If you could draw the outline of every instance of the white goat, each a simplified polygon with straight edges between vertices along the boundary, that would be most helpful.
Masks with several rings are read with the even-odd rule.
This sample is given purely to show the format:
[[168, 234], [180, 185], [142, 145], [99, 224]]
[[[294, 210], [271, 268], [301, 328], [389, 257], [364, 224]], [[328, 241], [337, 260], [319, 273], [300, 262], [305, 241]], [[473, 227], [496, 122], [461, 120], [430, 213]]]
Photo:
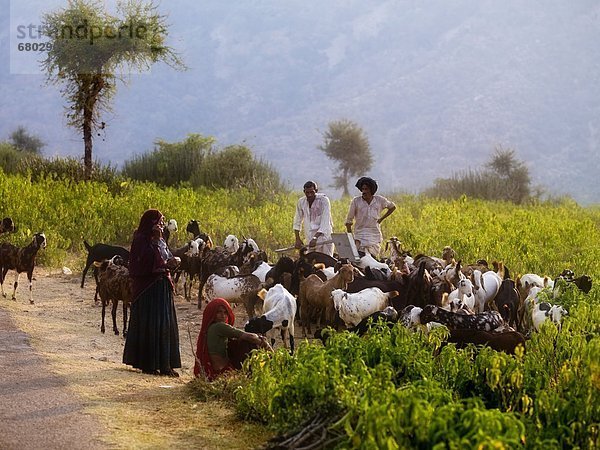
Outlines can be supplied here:
[[230, 254], [233, 254], [237, 252], [239, 248], [239, 242], [238, 238], [234, 235], [230, 234], [225, 238], [223, 246]]
[[457, 288], [448, 294], [447, 301], [444, 300], [442, 308], [448, 311], [455, 311], [462, 308], [464, 306], [469, 312], [473, 313], [475, 305], [475, 300], [473, 284], [467, 277], [459, 281]]
[[552, 289], [554, 285], [554, 281], [547, 277], [541, 277], [540, 275], [529, 273], [518, 277], [517, 282], [517, 287], [522, 299], [528, 296], [529, 291], [532, 287], [536, 287], [543, 288], [548, 287]]
[[258, 277], [260, 281], [264, 283], [266, 278], [266, 274], [272, 269], [272, 266], [267, 263], [263, 261], [262, 261], [258, 267], [252, 272], [252, 274]]
[[502, 283], [502, 278], [496, 272], [488, 271], [483, 273], [476, 269], [474, 269], [472, 275], [474, 287], [475, 305], [474, 313], [481, 313], [486, 310], [486, 305], [488, 305], [494, 300], [499, 290]]
[[553, 323], [557, 324], [560, 331], [561, 327], [561, 321], [563, 316], [568, 314], [566, 309], [559, 305], [552, 305], [547, 302], [536, 303], [533, 308], [532, 315], [532, 320], [533, 326], [536, 331], [540, 331], [541, 325], [549, 318]]
[[[257, 295], [264, 300], [264, 314], [259, 317], [251, 318], [245, 326], [245, 331], [260, 334], [272, 334], [275, 329], [279, 328], [281, 332], [281, 337], [285, 348], [287, 349], [286, 334], [289, 340], [289, 344], [292, 354], [294, 351], [294, 323], [297, 307], [296, 300], [282, 284], [276, 284], [270, 290], [261, 289]], [[274, 339], [271, 335], [271, 344], [273, 345]]]
[[393, 291], [385, 293], [376, 287], [372, 287], [360, 291], [356, 293], [348, 293], [340, 289], [336, 289], [332, 291], [331, 296], [333, 299], [334, 307], [338, 312], [347, 327], [357, 326], [364, 318], [378, 311], [384, 310], [389, 304], [389, 299], [399, 295], [398, 291]]
[[367, 266], [371, 269], [378, 269], [382, 271], [388, 280], [390, 277], [391, 271], [389, 266], [376, 260], [373, 256], [368, 253], [366, 253], [356, 264], [359, 268], [364, 270]]
[[208, 301], [218, 298], [223, 298], [231, 303], [240, 303], [245, 305], [248, 317], [254, 317], [254, 310], [258, 299], [257, 294], [263, 285], [255, 275], [246, 275], [229, 278], [223, 277], [212, 273], [208, 278], [203, 288], [202, 293], [203, 297]]

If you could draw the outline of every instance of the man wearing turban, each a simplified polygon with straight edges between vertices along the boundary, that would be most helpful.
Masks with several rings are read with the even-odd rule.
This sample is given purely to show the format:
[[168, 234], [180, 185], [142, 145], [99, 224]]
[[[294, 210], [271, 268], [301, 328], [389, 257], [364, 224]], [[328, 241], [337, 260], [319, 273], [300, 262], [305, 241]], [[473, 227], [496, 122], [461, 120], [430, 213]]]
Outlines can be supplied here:
[[[355, 221], [354, 237], [359, 251], [370, 253], [372, 256], [377, 257], [380, 251], [383, 238], [380, 225], [382, 221], [390, 215], [396, 209], [396, 205], [386, 198], [380, 195], [375, 195], [378, 185], [374, 179], [367, 177], [361, 177], [357, 182], [355, 186], [361, 191], [361, 196], [354, 197], [351, 202], [345, 224], [346, 224], [347, 232], [352, 233], [352, 226]], [[387, 211], [382, 215], [380, 214], [385, 210]]]

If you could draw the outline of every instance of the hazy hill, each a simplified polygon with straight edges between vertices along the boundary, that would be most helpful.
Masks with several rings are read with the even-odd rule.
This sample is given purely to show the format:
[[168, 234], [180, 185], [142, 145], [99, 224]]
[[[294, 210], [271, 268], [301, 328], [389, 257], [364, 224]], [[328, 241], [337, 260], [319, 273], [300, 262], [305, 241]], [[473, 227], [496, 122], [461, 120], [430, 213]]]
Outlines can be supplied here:
[[[535, 183], [544, 185], [553, 193], [569, 193], [583, 203], [600, 202], [600, 184], [595, 181], [599, 171], [600, 91], [600, 4], [595, 1], [425, 1], [332, 1], [322, 2], [258, 0], [239, 2], [202, 1], [163, 2], [159, 8], [170, 16], [172, 45], [180, 51], [190, 70], [180, 73], [163, 66], [153, 66], [151, 73], [132, 76], [128, 85], [119, 88], [106, 131], [95, 142], [95, 157], [118, 164], [135, 153], [147, 152], [156, 138], [175, 141], [192, 132], [215, 136], [221, 145], [244, 142], [270, 162], [297, 188], [309, 177], [328, 184], [333, 166], [316, 147], [322, 142], [321, 133], [330, 121], [346, 117], [359, 123], [368, 134], [377, 162], [370, 174], [381, 181], [382, 189], [414, 192], [430, 185], [432, 180], [470, 167], [476, 168], [486, 161], [496, 145], [515, 149], [519, 158], [527, 162]], [[45, 154], [82, 155], [81, 138], [64, 125], [62, 100], [54, 87], [44, 87], [42, 75], [10, 75], [7, 63], [0, 75], [0, 140], [21, 123], [50, 143]], [[2, 18], [2, 57], [8, 61], [9, 38], [15, 27], [14, 15]], [[39, 13], [60, 2], [34, 2]]]

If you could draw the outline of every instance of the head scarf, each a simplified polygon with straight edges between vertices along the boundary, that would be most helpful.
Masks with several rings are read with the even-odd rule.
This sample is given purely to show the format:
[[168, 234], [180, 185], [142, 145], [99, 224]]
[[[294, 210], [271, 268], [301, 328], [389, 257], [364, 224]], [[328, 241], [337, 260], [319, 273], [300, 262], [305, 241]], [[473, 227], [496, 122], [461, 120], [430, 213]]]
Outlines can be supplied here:
[[159, 210], [155, 209], [148, 209], [142, 216], [138, 228], [135, 232], [133, 238], [130, 251], [129, 268], [129, 273], [132, 280], [132, 297], [134, 300], [148, 287], [161, 276], [165, 273], [170, 282], [170, 275], [166, 268], [166, 262], [161, 256], [156, 246], [152, 244], [153, 228], [160, 221], [163, 216]]
[[194, 368], [194, 374], [197, 378], [203, 371], [209, 381], [212, 381], [217, 374], [213, 370], [208, 350], [207, 339], [208, 328], [215, 322], [215, 318], [217, 311], [220, 306], [224, 306], [227, 312], [226, 323], [234, 327], [235, 316], [229, 303], [224, 298], [215, 298], [207, 305], [203, 312], [202, 325], [197, 341], [196, 356], [196, 360]]
[[163, 215], [158, 209], [149, 209], [144, 212], [142, 216], [138, 227], [134, 235], [139, 235], [149, 239], [152, 237], [152, 230], [155, 225], [159, 222]]
[[360, 191], [361, 189], [363, 184], [367, 184], [371, 190], [371, 194], [375, 194], [378, 188], [377, 182], [373, 179], [369, 177], [360, 177], [355, 185]]

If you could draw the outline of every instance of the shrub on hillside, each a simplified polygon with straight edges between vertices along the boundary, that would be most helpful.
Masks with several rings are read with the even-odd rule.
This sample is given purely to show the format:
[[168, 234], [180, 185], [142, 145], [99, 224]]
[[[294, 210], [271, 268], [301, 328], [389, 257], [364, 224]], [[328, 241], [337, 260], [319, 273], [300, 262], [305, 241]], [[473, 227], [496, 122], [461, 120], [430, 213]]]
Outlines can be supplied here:
[[123, 175], [131, 179], [142, 181], [151, 181], [163, 186], [175, 186], [189, 181], [192, 175], [201, 165], [206, 155], [210, 154], [215, 140], [211, 137], [204, 137], [198, 134], [189, 134], [184, 141], [172, 143], [160, 140], [156, 141], [154, 150], [150, 153], [143, 154], [125, 162], [123, 169]]
[[0, 165], [5, 173], [10, 173], [12, 174], [17, 173], [19, 162], [25, 155], [23, 152], [18, 151], [15, 147], [10, 144], [6, 142], [0, 142]]
[[222, 188], [231, 189], [244, 188], [261, 192], [267, 195], [274, 194], [286, 190], [277, 171], [268, 163], [255, 158], [252, 152], [246, 147], [239, 145], [224, 148], [221, 152], [208, 155], [199, 169], [191, 178], [192, 187], [205, 186], [211, 188]]
[[[35, 155], [30, 155], [21, 159], [18, 164], [16, 172], [25, 175], [30, 175], [33, 182], [48, 177], [56, 179], [64, 179], [79, 182], [85, 180], [84, 171], [84, 167], [79, 159], [72, 157], [59, 157], [48, 159]], [[92, 167], [92, 176], [91, 181], [101, 182], [110, 185], [120, 180], [117, 169], [110, 165], [101, 165], [97, 160]]]
[[501, 148], [497, 148], [489, 161], [482, 170], [469, 170], [453, 174], [450, 178], [439, 178], [434, 181], [434, 185], [423, 192], [426, 196], [444, 199], [455, 199], [465, 195], [472, 198], [478, 198], [486, 200], [492, 200], [509, 201], [520, 205], [540, 194], [532, 192], [529, 170], [523, 162], [517, 159], [513, 150], [505, 150]]

